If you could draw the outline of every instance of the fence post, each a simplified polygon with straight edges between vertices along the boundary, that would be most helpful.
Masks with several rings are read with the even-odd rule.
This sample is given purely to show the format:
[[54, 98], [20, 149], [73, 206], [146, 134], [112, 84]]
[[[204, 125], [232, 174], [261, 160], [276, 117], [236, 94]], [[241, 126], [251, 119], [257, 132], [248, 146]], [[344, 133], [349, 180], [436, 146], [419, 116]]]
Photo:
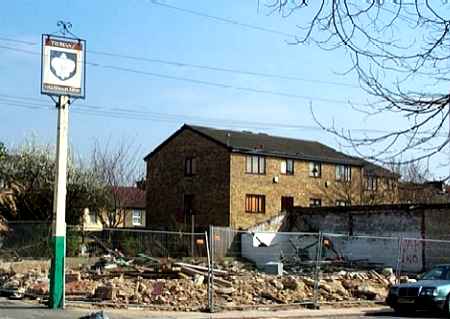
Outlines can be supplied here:
[[396, 276], [396, 283], [400, 282], [399, 281], [399, 278], [401, 274], [402, 259], [403, 249], [403, 239], [404, 238], [400, 237], [398, 239], [398, 256], [396, 270], [395, 274]]
[[191, 257], [194, 258], [194, 250], [195, 244], [194, 246], [195, 238], [194, 234], [195, 232], [195, 214], [192, 214], [191, 217]]
[[[207, 237], [206, 240], [207, 244], [208, 264], [208, 308], [211, 313], [215, 312], [214, 311], [214, 271], [213, 273], [214, 265], [214, 226], [210, 225], [209, 228], [209, 239], [206, 231], [205, 233]], [[209, 241], [209, 246], [208, 244]]]
[[318, 232], [318, 244], [316, 254], [315, 271], [314, 278], [313, 305], [314, 309], [319, 309], [320, 307], [320, 274], [321, 264], [322, 254], [323, 240], [323, 236], [322, 232]]

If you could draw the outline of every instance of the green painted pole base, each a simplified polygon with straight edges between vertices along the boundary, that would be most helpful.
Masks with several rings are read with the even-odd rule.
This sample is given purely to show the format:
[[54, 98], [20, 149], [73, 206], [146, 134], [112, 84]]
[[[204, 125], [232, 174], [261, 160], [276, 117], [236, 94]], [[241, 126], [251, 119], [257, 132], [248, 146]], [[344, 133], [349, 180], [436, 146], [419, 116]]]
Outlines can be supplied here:
[[65, 254], [65, 236], [54, 236], [53, 239], [53, 246], [54, 254], [51, 265], [50, 276], [50, 284], [49, 309], [62, 309], [64, 305], [64, 276]]

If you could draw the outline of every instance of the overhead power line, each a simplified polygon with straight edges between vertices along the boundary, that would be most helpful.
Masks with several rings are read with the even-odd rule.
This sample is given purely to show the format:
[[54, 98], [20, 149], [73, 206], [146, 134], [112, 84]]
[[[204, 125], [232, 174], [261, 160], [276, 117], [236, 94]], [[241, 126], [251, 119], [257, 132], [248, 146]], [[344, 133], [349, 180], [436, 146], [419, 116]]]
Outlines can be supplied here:
[[285, 37], [296, 38], [296, 34], [292, 33], [288, 33], [283, 31], [263, 27], [251, 24], [245, 23], [232, 19], [213, 15], [206, 13], [193, 10], [176, 6], [171, 4], [163, 3], [157, 0], [151, 0], [150, 2], [155, 5], [162, 7], [189, 14], [197, 16], [218, 22], [229, 24], [244, 28], [263, 32]]
[[[193, 116], [178, 114], [161, 113], [132, 108], [128, 106], [123, 105], [111, 107], [106, 107], [101, 105], [89, 104], [81, 104], [71, 108], [71, 112], [82, 114], [121, 119], [140, 120], [148, 121], [177, 123], [182, 122], [191, 122], [207, 124], [216, 124], [242, 128], [247, 127], [263, 129], [275, 128], [317, 131], [324, 131], [320, 126], [291, 124], [272, 122], [246, 121], [240, 120], [217, 118]], [[53, 105], [42, 99], [37, 98], [0, 93], [0, 104], [10, 106], [34, 109], [54, 109]], [[363, 134], [365, 133], [382, 134], [392, 133], [391, 131], [374, 129], [353, 128], [348, 130], [351, 132]]]
[[[215, 82], [207, 80], [200, 80], [192, 78], [183, 77], [140, 70], [112, 65], [106, 65], [95, 62], [86, 62], [86, 64], [95, 67], [103, 68], [112, 70], [138, 74], [160, 78], [166, 79], [186, 82], [214, 87], [224, 89], [228, 89], [267, 95], [278, 96], [297, 99], [300, 99], [308, 101], [319, 101], [329, 103], [351, 105], [349, 104], [364, 106], [370, 106], [366, 103], [356, 102], [351, 102], [347, 100], [329, 99], [320, 97], [308, 96], [287, 92], [247, 87], [241, 87], [226, 83]], [[8, 46], [0, 45], [0, 49], [10, 50], [33, 55], [40, 55], [39, 52], [32, 51]]]
[[[87, 50], [87, 53], [91, 54], [123, 59], [134, 61], [139, 61], [156, 64], [168, 65], [180, 68], [189, 68], [202, 70], [219, 72], [251, 76], [284, 80], [328, 85], [355, 88], [360, 88], [359, 86], [343, 82], [321, 80], [274, 73], [253, 71], [249, 70], [243, 70], [235, 68], [188, 63], [187, 62], [139, 56], [121, 54], [99, 50]], [[35, 46], [39, 43], [27, 41], [17, 40], [10, 37], [8, 38], [0, 37], [0, 41], [13, 42]], [[27, 50], [23, 50], [24, 53]], [[2, 48], [6, 48], [6, 46]]]

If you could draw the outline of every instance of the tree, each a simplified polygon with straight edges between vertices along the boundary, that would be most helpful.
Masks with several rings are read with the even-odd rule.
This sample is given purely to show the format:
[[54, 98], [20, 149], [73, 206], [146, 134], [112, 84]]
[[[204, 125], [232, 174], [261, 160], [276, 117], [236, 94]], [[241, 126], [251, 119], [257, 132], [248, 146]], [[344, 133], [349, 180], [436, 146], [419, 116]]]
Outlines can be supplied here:
[[135, 200], [136, 192], [124, 190], [121, 187], [128, 186], [134, 186], [136, 182], [143, 180], [143, 173], [139, 166], [142, 161], [139, 155], [139, 148], [134, 143], [124, 140], [115, 147], [111, 146], [110, 141], [103, 144], [97, 141], [94, 146], [91, 158], [91, 166], [95, 175], [100, 180], [106, 191], [107, 201], [104, 212], [98, 215], [102, 224], [112, 228], [117, 227], [123, 224], [125, 219], [125, 211], [122, 209], [126, 202]]
[[[391, 132], [368, 136], [356, 137], [346, 130], [326, 125], [315, 119], [323, 128], [345, 140], [363, 156], [386, 164], [392, 162], [401, 154], [408, 153], [412, 154], [411, 159], [403, 162], [413, 162], [438, 154], [449, 143], [446, 120], [449, 115], [449, 103], [448, 84], [450, 77], [450, 69], [448, 65], [450, 53], [450, 12], [443, 1], [398, 0], [390, 2], [378, 0], [291, 0], [269, 0], [265, 3], [271, 12], [278, 12], [291, 19], [298, 18], [301, 22], [299, 34], [294, 44], [302, 45], [312, 43], [325, 50], [341, 50], [349, 58], [350, 66], [343, 74], [353, 73], [357, 75], [361, 86], [373, 99], [367, 104], [360, 106], [355, 103], [354, 107], [370, 115], [385, 113], [401, 114], [410, 122], [404, 127], [395, 129]], [[375, 146], [378, 151], [370, 150], [371, 154], [367, 155], [367, 149]]]
[[[0, 200], [0, 215], [9, 220], [31, 220], [48, 221], [52, 220], [53, 204], [53, 195], [55, 171], [54, 150], [50, 145], [40, 145], [36, 141], [31, 140], [12, 150], [4, 152], [0, 159], [0, 180], [4, 181], [7, 186], [7, 195], [6, 200]], [[100, 184], [91, 170], [84, 168], [74, 160], [72, 155], [68, 162], [68, 172], [66, 206], [66, 223], [71, 224], [79, 224], [83, 212], [83, 208], [90, 207], [95, 210], [104, 205], [104, 195]]]

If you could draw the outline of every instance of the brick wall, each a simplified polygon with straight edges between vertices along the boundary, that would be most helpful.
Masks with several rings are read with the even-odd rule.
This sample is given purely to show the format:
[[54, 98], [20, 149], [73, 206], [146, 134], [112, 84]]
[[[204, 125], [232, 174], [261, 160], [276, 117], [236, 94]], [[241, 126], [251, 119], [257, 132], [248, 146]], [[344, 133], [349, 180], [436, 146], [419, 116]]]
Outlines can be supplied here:
[[[194, 205], [195, 223], [197, 227], [205, 227], [211, 224], [221, 226], [229, 225], [229, 188], [230, 182], [229, 153], [225, 148], [206, 138], [189, 130], [185, 129], [172, 139], [152, 156], [147, 162], [147, 180], [146, 189], [147, 215], [146, 226], [152, 228], [161, 226], [173, 229], [182, 225], [176, 225], [177, 218], [183, 215], [183, 205], [184, 194], [194, 195]], [[196, 157], [197, 173], [191, 177], [184, 176], [184, 161], [186, 157]]]
[[[318, 231], [342, 234], [350, 234], [356, 236], [372, 236], [393, 237], [393, 241], [378, 239], [345, 239], [345, 246], [341, 245], [340, 249], [347, 249], [349, 255], [364, 257], [363, 252], [370, 252], [372, 261], [382, 261], [382, 255], [398, 254], [398, 245], [394, 238], [402, 238], [402, 254], [400, 259], [404, 270], [418, 271], [424, 269], [428, 269], [438, 264], [450, 263], [450, 204], [416, 204], [414, 205], [388, 205], [330, 208], [305, 208], [297, 207], [287, 216], [283, 222], [285, 230], [295, 232], [301, 231], [310, 232]], [[340, 243], [335, 239], [335, 245]]]
[[[294, 196], [294, 206], [309, 206], [310, 198], [321, 199], [323, 206], [334, 206], [337, 200], [351, 200], [352, 204], [359, 204], [361, 196], [361, 167], [352, 167], [352, 182], [348, 184], [336, 181], [336, 165], [322, 163], [322, 176], [319, 178], [309, 177], [309, 162], [295, 160], [294, 165], [294, 175], [284, 175], [280, 173], [282, 159], [266, 157], [266, 175], [246, 174], [246, 156], [242, 154], [231, 154], [230, 202], [231, 214], [231, 228], [247, 228], [280, 213], [281, 209], [281, 196]], [[245, 194], [252, 194], [265, 195], [266, 208], [264, 213], [245, 213]], [[274, 184], [273, 177], [278, 176], [278, 182]]]

